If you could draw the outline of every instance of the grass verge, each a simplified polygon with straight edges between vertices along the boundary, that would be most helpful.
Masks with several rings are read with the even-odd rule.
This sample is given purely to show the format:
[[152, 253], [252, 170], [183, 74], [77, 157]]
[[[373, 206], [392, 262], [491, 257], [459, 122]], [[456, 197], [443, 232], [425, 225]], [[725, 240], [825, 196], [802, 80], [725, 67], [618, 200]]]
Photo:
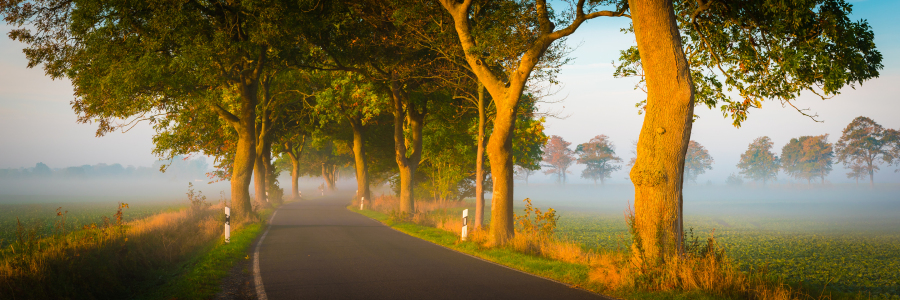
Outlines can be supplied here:
[[[785, 283], [784, 279], [765, 271], [741, 274], [720, 269], [723, 263], [712, 261], [712, 254], [688, 260], [686, 264], [663, 270], [669, 272], [675, 270], [678, 274], [659, 274], [665, 278], [662, 282], [678, 281], [678, 285], [694, 287], [658, 288], [642, 283], [621, 284], [623, 280], [635, 280], [633, 276], [621, 273], [625, 268], [614, 266], [624, 261], [614, 253], [583, 253], [567, 242], [549, 244], [551, 249], [525, 250], [544, 255], [523, 253], [522, 249], [530, 248], [521, 246], [489, 247], [477, 241], [479, 237], [472, 238], [472, 234], [484, 234], [477, 232], [470, 233], [470, 241], [464, 242], [459, 240], [459, 232], [453, 232], [461, 223], [449, 226], [443, 221], [431, 221], [429, 226], [415, 223], [416, 219], [399, 219], [394, 215], [372, 210], [359, 210], [357, 205], [350, 205], [348, 209], [376, 220], [406, 234], [467, 254], [525, 272], [560, 282], [564, 284], [593, 292], [625, 299], [756, 299], [760, 300], [779, 299], [816, 299], [825, 300], [856, 299], [895, 299], [859, 293], [843, 293], [835, 290], [818, 288], [796, 283]], [[607, 286], [618, 281], [619, 289]], [[714, 266], [711, 270], [707, 265]]]
[[518, 270], [560, 282], [564, 284], [594, 292], [602, 292], [602, 286], [589, 280], [590, 267], [583, 264], [570, 263], [518, 252], [508, 248], [488, 248], [474, 242], [466, 242], [460, 241], [458, 236], [454, 233], [440, 229], [406, 222], [394, 222], [388, 214], [369, 210], [359, 210], [353, 207], [348, 208], [353, 211], [381, 222], [397, 230], [412, 236], [467, 254], [506, 266]]
[[203, 251], [186, 262], [171, 279], [146, 297], [141, 299], [211, 299], [220, 291], [222, 280], [228, 276], [232, 267], [244, 260], [252, 260], [252, 255], [249, 251], [257, 237], [262, 233], [266, 226], [269, 218], [275, 209], [266, 209], [259, 213], [260, 218], [259, 222], [246, 225], [238, 231], [232, 233], [231, 242], [226, 245], [222, 239], [218, 241], [207, 250]]

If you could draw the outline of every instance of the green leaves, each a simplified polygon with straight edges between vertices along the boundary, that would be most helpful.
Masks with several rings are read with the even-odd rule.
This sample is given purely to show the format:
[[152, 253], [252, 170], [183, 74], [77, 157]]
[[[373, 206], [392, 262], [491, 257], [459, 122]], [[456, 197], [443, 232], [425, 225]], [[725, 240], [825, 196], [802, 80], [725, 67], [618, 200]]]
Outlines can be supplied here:
[[684, 178], [695, 183], [698, 175], [705, 173], [706, 170], [711, 170], [714, 159], [709, 154], [707, 150], [702, 145], [692, 139], [689, 143], [685, 157], [684, 168]]
[[765, 135], [754, 140], [748, 147], [747, 151], [741, 155], [741, 159], [737, 166], [741, 170], [740, 173], [749, 178], [756, 181], [761, 181], [765, 184], [766, 181], [775, 180], [780, 166], [780, 159], [771, 151], [773, 144], [770, 138]]
[[615, 155], [615, 147], [606, 135], [599, 135], [592, 138], [588, 143], [579, 144], [576, 148], [575, 152], [578, 156], [577, 163], [586, 165], [586, 167], [582, 172], [581, 178], [591, 179], [595, 181], [599, 180], [602, 182], [607, 178], [611, 178], [611, 173], [621, 169], [622, 166], [614, 163], [621, 163], [623, 160]]
[[[711, 1], [675, 0], [675, 11], [682, 38], [682, 46], [691, 67], [691, 76], [694, 86], [695, 103], [713, 107], [718, 105], [724, 116], [730, 116], [737, 128], [747, 119], [750, 108], [760, 108], [765, 100], [776, 99], [797, 109], [801, 114], [814, 118], [803, 109], [797, 108], [793, 102], [803, 92], [811, 92], [824, 99], [837, 95], [844, 86], [853, 87], [879, 75], [879, 70], [883, 68], [881, 53], [875, 48], [873, 31], [865, 20], [853, 22], [849, 18], [852, 6], [842, 0], [811, 0], [789, 1], [771, 0]], [[614, 76], [642, 76], [640, 60], [636, 46], [622, 52]]]
[[817, 136], [803, 136], [799, 138], [795, 138], [783, 147], [781, 156], [782, 170], [793, 177], [810, 181], [813, 178], [820, 177], [824, 183], [824, 178], [832, 169], [832, 156], [833, 158], [832, 144], [827, 142], [828, 134]]

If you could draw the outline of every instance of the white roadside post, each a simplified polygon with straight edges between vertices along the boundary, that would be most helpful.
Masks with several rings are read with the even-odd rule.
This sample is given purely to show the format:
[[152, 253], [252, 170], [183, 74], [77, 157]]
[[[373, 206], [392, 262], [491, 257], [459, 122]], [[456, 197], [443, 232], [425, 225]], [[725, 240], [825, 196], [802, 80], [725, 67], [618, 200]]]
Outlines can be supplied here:
[[224, 209], [225, 209], [225, 223], [224, 227], [225, 243], [230, 243], [230, 208], [226, 206]]
[[462, 215], [462, 223], [461, 240], [466, 242], [467, 238], [467, 225], [468, 209], [464, 209]]
[[364, 210], [364, 203], [365, 199], [366, 198], [362, 197], [360, 199], [360, 210]]

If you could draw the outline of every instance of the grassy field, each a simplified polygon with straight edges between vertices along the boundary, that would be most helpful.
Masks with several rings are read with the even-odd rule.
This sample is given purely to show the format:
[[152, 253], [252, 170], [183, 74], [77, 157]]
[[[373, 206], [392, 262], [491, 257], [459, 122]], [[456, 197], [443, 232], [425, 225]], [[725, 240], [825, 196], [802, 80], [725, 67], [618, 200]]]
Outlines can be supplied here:
[[[0, 203], [0, 249], [14, 242], [16, 237], [17, 221], [26, 229], [36, 229], [40, 233], [44, 235], [52, 234], [55, 229], [55, 225], [62, 217], [57, 212], [65, 214], [65, 230], [70, 231], [80, 229], [85, 225], [89, 225], [93, 223], [99, 224], [103, 222], [103, 218], [113, 216], [117, 210], [118, 203], [113, 201], [103, 202], [65, 202], [61, 203], [7, 204]], [[177, 202], [147, 202], [129, 203], [129, 209], [122, 210], [125, 222], [144, 218], [165, 211], [172, 211], [186, 207], [185, 201]]]
[[[809, 285], [821, 287], [827, 286], [831, 289], [847, 293], [871, 295], [875, 298], [900, 299], [900, 241], [899, 220], [874, 218], [869, 220], [849, 219], [825, 220], [770, 218], [730, 218], [686, 216], [685, 228], [693, 228], [693, 234], [702, 240], [714, 232], [716, 239], [727, 249], [727, 253], [745, 270], [753, 266], [767, 266], [769, 270], [784, 277], [789, 282], [802, 282]], [[557, 232], [560, 236], [578, 243], [589, 249], [621, 249], [631, 242], [623, 216], [607, 215], [562, 211]]]

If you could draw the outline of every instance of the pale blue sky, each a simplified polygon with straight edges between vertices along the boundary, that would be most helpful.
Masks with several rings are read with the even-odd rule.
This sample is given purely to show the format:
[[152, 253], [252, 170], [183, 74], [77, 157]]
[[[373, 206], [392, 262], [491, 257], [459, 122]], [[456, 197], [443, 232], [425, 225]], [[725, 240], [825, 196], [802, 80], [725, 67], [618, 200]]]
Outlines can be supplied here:
[[[54, 81], [44, 76], [42, 69], [28, 69], [21, 45], [8, 39], [6, 35], [10, 28], [3, 24], [0, 29], [4, 33], [0, 40], [0, 156], [0, 168], [32, 167], [38, 162], [44, 162], [52, 168], [95, 163], [120, 163], [124, 165], [148, 166], [156, 159], [152, 154], [151, 129], [144, 124], [127, 133], [113, 133], [101, 138], [94, 137], [95, 125], [77, 124], [69, 103], [72, 99], [72, 88], [67, 80]], [[706, 146], [715, 160], [714, 169], [701, 176], [698, 181], [722, 182], [731, 172], [748, 143], [758, 136], [767, 135], [773, 139], [777, 152], [790, 138], [806, 135], [830, 134], [832, 142], [840, 138], [841, 130], [854, 118], [861, 115], [868, 116], [886, 127], [900, 128], [900, 67], [900, 23], [893, 14], [900, 9], [900, 1], [854, 1], [853, 19], [867, 19], [875, 32], [877, 46], [883, 55], [885, 68], [881, 73], [881, 77], [827, 101], [812, 97], [803, 97], [797, 104], [819, 114], [824, 123], [815, 123], [789, 108], [782, 108], [777, 101], [764, 102], [762, 110], [753, 110], [741, 129], [737, 129], [717, 111], [699, 107], [696, 113], [702, 117], [694, 126], [693, 139]], [[546, 133], [561, 136], [574, 144], [582, 143], [599, 134], [606, 134], [616, 143], [619, 156], [627, 160], [630, 156], [630, 141], [637, 139], [642, 120], [633, 105], [645, 95], [633, 89], [634, 79], [616, 79], [612, 77], [612, 61], [618, 57], [618, 51], [635, 43], [633, 36], [620, 33], [618, 29], [627, 24], [625, 19], [602, 18], [589, 21], [568, 40], [571, 45], [581, 44], [573, 54], [576, 58], [559, 75], [564, 85], [556, 97], [565, 97], [565, 102], [552, 105], [571, 117], [564, 120], [548, 120]], [[884, 168], [875, 178], [882, 182], [900, 182], [900, 174], [892, 172], [896, 167]], [[835, 182], [846, 181], [843, 169], [837, 165], [828, 180]], [[614, 176], [613, 181], [624, 183], [625, 170]], [[574, 169], [571, 178], [576, 178], [580, 171]]]

